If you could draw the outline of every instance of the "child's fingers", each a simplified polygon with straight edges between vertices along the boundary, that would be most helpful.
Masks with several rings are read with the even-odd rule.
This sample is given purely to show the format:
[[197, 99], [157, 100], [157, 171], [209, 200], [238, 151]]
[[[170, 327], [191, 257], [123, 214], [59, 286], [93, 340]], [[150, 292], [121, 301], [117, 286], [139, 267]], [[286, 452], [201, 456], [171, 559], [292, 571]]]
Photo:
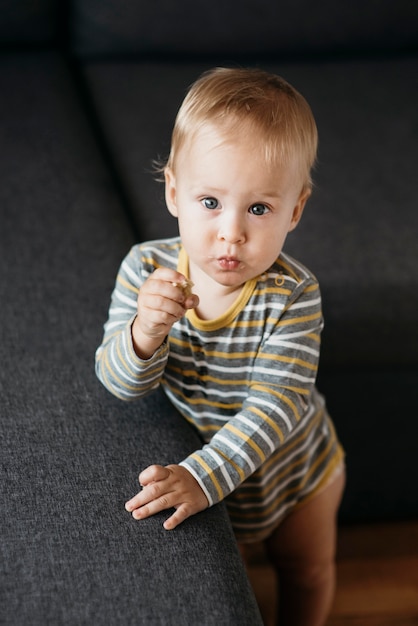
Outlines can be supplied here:
[[191, 283], [181, 274], [177, 271], [166, 268], [159, 268], [153, 272], [141, 288], [143, 293], [147, 290], [150, 294], [157, 295], [161, 295], [181, 303], [189, 296], [191, 295]]
[[188, 282], [184, 275], [173, 269], [164, 267], [157, 268], [150, 276], [149, 280], [157, 279], [160, 280], [165, 281], [172, 284], [176, 282], [179, 286]]
[[173, 507], [172, 496], [171, 494], [162, 494], [155, 498], [153, 496], [147, 503], [137, 508], [132, 511], [132, 516], [138, 520], [147, 518], [160, 512]]
[[133, 517], [138, 520], [143, 519], [170, 508], [177, 509], [164, 523], [164, 528], [170, 531], [190, 516], [208, 507], [208, 501], [200, 486], [187, 469], [177, 465], [172, 465], [165, 467], [157, 465], [147, 467], [140, 475], [139, 480], [144, 489], [125, 504], [126, 510], [132, 513]]
[[168, 469], [160, 465], [152, 465], [143, 470], [139, 476], [139, 483], [143, 489], [132, 498], [126, 502], [125, 507], [127, 511], [132, 512], [143, 509], [143, 517], [146, 517], [164, 509], [169, 507], [165, 494], [168, 488], [160, 483], [168, 478], [170, 474]]
[[190, 309], [195, 308], [199, 305], [199, 297], [195, 294], [191, 294], [193, 295], [188, 296], [184, 302], [183, 304], [186, 309]]
[[128, 501], [127, 501], [124, 508], [129, 512], [133, 513], [135, 518], [147, 517], [172, 506], [170, 502], [170, 493], [166, 493], [158, 487], [158, 483], [154, 482], [149, 484], [141, 491]]
[[193, 514], [188, 507], [184, 505], [180, 505], [176, 510], [164, 523], [163, 526], [166, 530], [172, 530]]
[[139, 476], [139, 482], [141, 486], [145, 486], [152, 482], [163, 480], [167, 479], [170, 474], [169, 470], [165, 467], [160, 465], [151, 465], [141, 472]]

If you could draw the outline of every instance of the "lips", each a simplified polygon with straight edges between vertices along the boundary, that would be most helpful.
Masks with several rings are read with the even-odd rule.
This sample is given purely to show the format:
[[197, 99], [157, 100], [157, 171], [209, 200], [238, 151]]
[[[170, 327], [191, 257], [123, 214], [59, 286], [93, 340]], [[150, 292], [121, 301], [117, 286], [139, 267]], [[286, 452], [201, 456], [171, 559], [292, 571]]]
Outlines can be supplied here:
[[237, 259], [233, 257], [221, 257], [217, 259], [219, 266], [224, 270], [234, 270], [238, 269], [240, 265], [240, 261]]

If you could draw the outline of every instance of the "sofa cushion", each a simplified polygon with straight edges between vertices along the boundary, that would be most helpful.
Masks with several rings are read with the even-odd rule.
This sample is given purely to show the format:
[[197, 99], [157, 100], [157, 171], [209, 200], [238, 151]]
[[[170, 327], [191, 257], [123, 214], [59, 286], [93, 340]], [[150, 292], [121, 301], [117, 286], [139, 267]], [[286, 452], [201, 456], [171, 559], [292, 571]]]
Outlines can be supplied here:
[[178, 4], [167, 0], [155, 0], [147, 3], [128, 0], [74, 0], [72, 16], [72, 49], [84, 58], [101, 55], [138, 55], [150, 54], [159, 56], [188, 55], [235, 55], [237, 50], [246, 55], [311, 55], [325, 52], [342, 53], [369, 50], [376, 52], [389, 49], [403, 49], [416, 45], [418, 14], [418, 5], [410, 0], [381, 0], [377, 2], [366, 2], [359, 0], [341, 3], [326, 0], [313, 8], [310, 2], [255, 0], [215, 0], [205, 3], [186, 0]]
[[124, 212], [83, 111], [66, 63], [55, 54], [3, 55], [0, 59], [0, 114], [1, 123], [0, 183], [0, 291], [1, 313], [0, 370], [0, 581], [0, 623], [10, 626], [57, 624], [64, 626], [79, 624], [145, 624], [153, 626], [169, 623], [172, 615], [178, 624], [261, 624], [261, 620], [223, 504], [191, 518], [173, 532], [163, 530], [164, 513], [138, 524], [124, 509], [124, 502], [136, 492], [138, 473], [151, 463], [176, 463], [201, 444], [196, 434], [159, 393], [141, 402], [127, 405], [109, 395], [94, 376], [94, 353], [100, 339], [119, 262], [133, 241]]

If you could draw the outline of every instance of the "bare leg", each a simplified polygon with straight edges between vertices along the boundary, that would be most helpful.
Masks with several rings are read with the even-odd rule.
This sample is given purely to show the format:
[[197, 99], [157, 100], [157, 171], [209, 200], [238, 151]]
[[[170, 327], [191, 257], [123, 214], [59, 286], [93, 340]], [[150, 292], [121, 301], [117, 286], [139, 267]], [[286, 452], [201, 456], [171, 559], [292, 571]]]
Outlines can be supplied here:
[[337, 523], [337, 514], [345, 484], [345, 472], [342, 472], [322, 491], [286, 517], [278, 528], [266, 541], [267, 554], [277, 571], [280, 583], [279, 612], [279, 624], [285, 626], [323, 626], [330, 610], [335, 590], [335, 562]]

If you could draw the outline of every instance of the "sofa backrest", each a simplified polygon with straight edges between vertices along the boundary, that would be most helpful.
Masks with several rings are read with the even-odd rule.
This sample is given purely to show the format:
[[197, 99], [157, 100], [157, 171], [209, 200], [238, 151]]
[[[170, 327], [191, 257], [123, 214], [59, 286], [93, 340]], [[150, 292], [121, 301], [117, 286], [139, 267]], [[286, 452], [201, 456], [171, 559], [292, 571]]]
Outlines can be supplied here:
[[132, 55], [191, 56], [259, 55], [303, 56], [333, 52], [337, 54], [387, 51], [416, 47], [418, 38], [418, 2], [414, 0], [348, 0], [341, 2], [330, 0], [314, 3], [308, 0], [176, 0], [72, 0], [71, 44], [75, 53], [82, 57]]
[[57, 0], [3, 0], [0, 4], [0, 47], [6, 47], [48, 45], [59, 41], [60, 27], [64, 26], [66, 13], [66, 2]]

